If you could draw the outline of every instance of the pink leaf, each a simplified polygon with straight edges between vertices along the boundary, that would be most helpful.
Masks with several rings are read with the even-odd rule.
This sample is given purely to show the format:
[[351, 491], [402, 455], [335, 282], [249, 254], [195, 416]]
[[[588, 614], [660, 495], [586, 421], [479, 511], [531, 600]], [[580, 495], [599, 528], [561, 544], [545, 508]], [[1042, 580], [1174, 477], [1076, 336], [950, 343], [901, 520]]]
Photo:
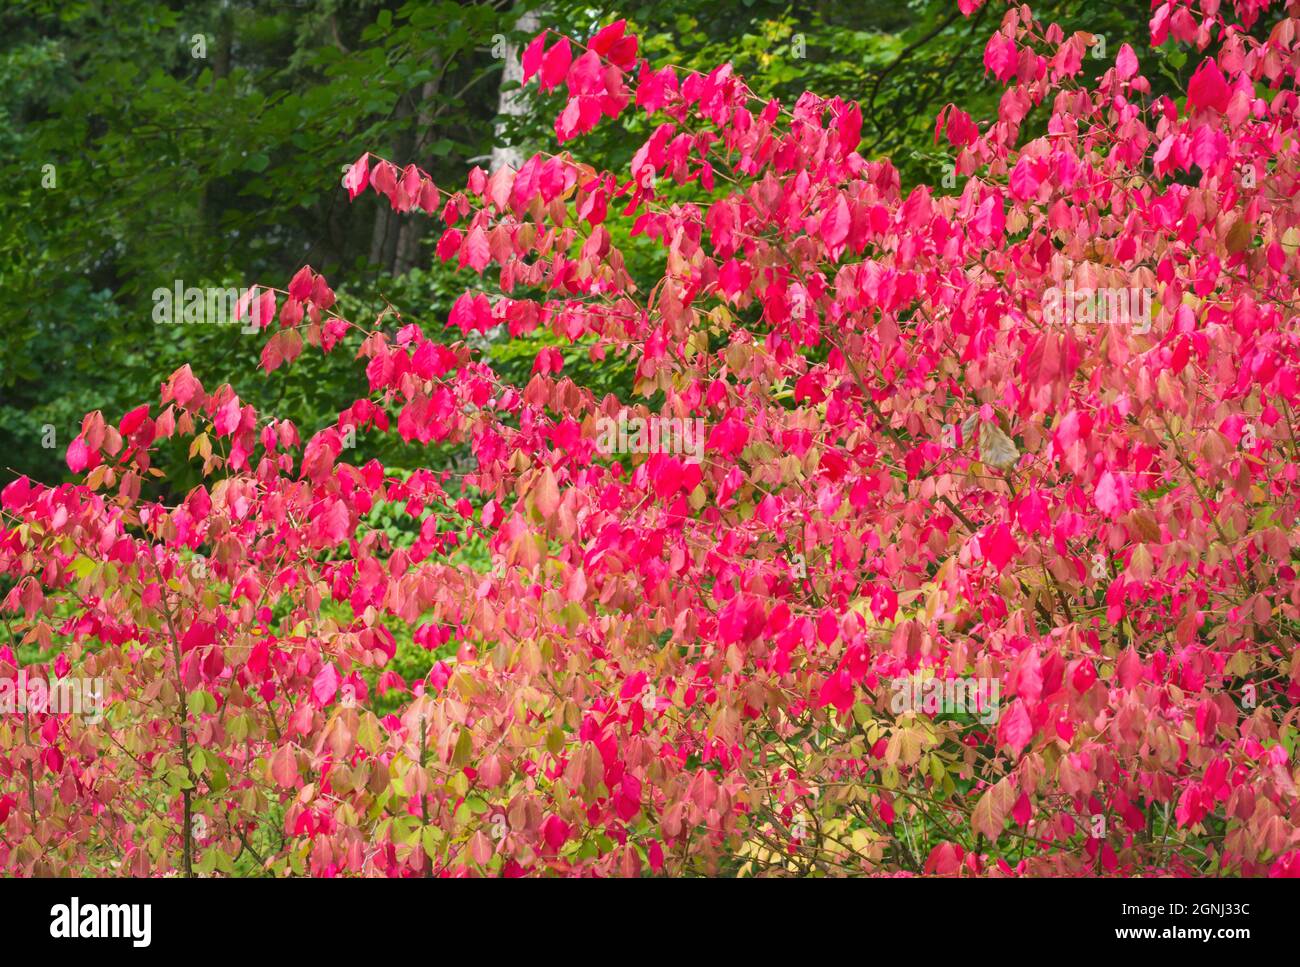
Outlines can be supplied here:
[[1127, 80], [1135, 76], [1138, 70], [1138, 62], [1134, 50], [1129, 44], [1125, 43], [1120, 47], [1116, 59], [1116, 73], [1120, 80]]
[[271, 760], [271, 771], [273, 779], [280, 787], [288, 789], [295, 786], [299, 775], [296, 758], [291, 747], [287, 745], [280, 747]]
[[73, 473], [80, 473], [91, 465], [92, 453], [82, 436], [76, 436], [69, 445], [66, 452], [66, 461], [69, 468]]
[[565, 78], [572, 60], [572, 56], [568, 37], [564, 37], [543, 56], [541, 67], [540, 89], [544, 92], [550, 91], [559, 85]]
[[548, 33], [543, 31], [529, 43], [523, 52], [521, 60], [522, 74], [522, 83], [526, 84], [538, 71], [541, 67], [545, 41]]
[[999, 745], [1009, 747], [1017, 757], [1029, 742], [1035, 731], [1030, 717], [1023, 701], [1017, 698], [1012, 704], [1006, 715], [1002, 717], [999, 727]]
[[340, 676], [332, 662], [323, 666], [313, 680], [311, 689], [313, 698], [317, 707], [323, 707], [329, 704], [334, 698], [340, 683]]
[[983, 555], [999, 572], [1003, 571], [1011, 560], [1020, 550], [1019, 546], [1012, 535], [1009, 527], [1005, 524], [999, 524], [986, 531], [979, 541]]
[[348, 191], [350, 199], [354, 199], [369, 185], [369, 154], [365, 153], [349, 167], [343, 182]]

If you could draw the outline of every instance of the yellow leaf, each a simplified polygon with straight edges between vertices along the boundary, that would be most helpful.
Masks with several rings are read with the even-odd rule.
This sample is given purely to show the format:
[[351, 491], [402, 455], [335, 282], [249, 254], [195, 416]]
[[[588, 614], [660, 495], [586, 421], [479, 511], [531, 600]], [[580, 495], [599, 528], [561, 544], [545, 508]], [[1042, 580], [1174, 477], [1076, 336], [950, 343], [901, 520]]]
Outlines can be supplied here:
[[1287, 255], [1293, 257], [1300, 248], [1300, 228], [1292, 226], [1285, 231], [1281, 237], [1281, 243], [1284, 250]]
[[991, 421], [980, 424], [980, 458], [983, 463], [1004, 470], [1014, 466], [1019, 458], [1020, 454], [1012, 439]]
[[1253, 227], [1244, 217], [1236, 220], [1226, 235], [1225, 244], [1229, 253], [1237, 254], [1248, 248], [1253, 238]]
[[977, 804], [972, 814], [972, 828], [975, 832], [984, 834], [990, 841], [996, 841], [1001, 834], [1005, 821], [1013, 806], [1016, 798], [1016, 789], [1009, 777], [1005, 777], [986, 791]]

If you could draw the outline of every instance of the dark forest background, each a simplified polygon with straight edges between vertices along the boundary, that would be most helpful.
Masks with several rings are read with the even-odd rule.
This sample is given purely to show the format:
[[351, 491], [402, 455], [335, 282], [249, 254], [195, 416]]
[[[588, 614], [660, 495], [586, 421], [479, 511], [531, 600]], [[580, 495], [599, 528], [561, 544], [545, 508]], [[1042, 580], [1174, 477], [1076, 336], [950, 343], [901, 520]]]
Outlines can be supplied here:
[[[339, 292], [343, 315], [370, 323], [387, 304], [438, 333], [454, 298], [474, 281], [439, 263], [430, 249], [438, 234], [427, 214], [395, 215], [370, 192], [351, 204], [340, 184], [343, 168], [366, 150], [426, 169], [444, 186], [460, 187], [468, 169], [551, 146], [555, 98], [519, 97], [503, 65], [541, 25], [581, 37], [616, 18], [626, 17], [652, 62], [706, 70], [729, 59], [758, 92], [792, 100], [805, 88], [864, 103], [863, 155], [892, 157], [907, 185], [940, 182], [951, 161], [933, 141], [933, 117], [948, 101], [961, 105], [979, 120], [995, 117], [1000, 88], [983, 74], [983, 47], [1005, 7], [996, 3], [967, 20], [953, 2], [711, 2], [684, 0], [515, 3], [383, 2], [376, 0], [198, 0], [194, 2], [7, 0], [0, 15], [0, 150], [6, 181], [0, 196], [0, 484], [19, 472], [50, 483], [68, 475], [62, 456], [87, 410], [102, 409], [111, 421], [139, 402], [156, 403], [159, 382], [185, 361], [209, 389], [227, 381], [260, 410], [296, 420], [306, 439], [365, 391], [363, 373], [347, 352], [313, 353], [269, 376], [256, 367], [263, 339], [232, 326], [154, 324], [152, 293], [158, 287], [284, 285], [305, 262], [322, 271]], [[1134, 45], [1146, 73], [1174, 80], [1184, 63], [1172, 48], [1151, 59], [1145, 44], [1149, 4], [1088, 1], [1035, 4], [1039, 17], [1106, 37], [1109, 59], [1087, 62], [1091, 74], [1103, 71], [1122, 42]], [[606, 126], [568, 146], [584, 161], [622, 171], [647, 132], [643, 116], [617, 128]], [[526, 340], [494, 340], [483, 347], [501, 373], [524, 383], [545, 333]], [[595, 373], [577, 349], [565, 358], [585, 384], [618, 389], [629, 375], [608, 361]], [[652, 273], [659, 251], [623, 238], [634, 272]], [[376, 440], [374, 455], [399, 468], [414, 458]], [[184, 470], [169, 485], [184, 490]]]

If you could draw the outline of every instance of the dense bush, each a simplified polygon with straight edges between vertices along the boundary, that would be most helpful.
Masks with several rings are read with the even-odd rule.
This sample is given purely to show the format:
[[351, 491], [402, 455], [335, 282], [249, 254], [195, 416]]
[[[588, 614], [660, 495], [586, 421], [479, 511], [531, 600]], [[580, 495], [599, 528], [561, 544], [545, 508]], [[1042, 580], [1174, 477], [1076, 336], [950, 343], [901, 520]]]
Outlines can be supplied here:
[[[808, 93], [793, 104], [759, 101], [726, 64], [706, 75], [641, 63], [620, 21], [583, 42], [543, 33], [523, 53], [525, 76], [563, 95], [554, 130], [561, 143], [638, 110], [655, 124], [626, 172], [595, 171], [570, 154], [544, 154], [445, 192], [420, 170], [366, 155], [349, 170], [348, 193], [377, 190], [400, 212], [441, 221], [438, 256], [484, 278], [455, 303], [442, 340], [388, 315], [363, 326], [332, 313], [333, 291], [311, 268], [244, 301], [242, 315], [270, 329], [262, 364], [272, 372], [310, 348], [357, 352], [371, 389], [312, 439], [183, 369], [115, 426], [92, 412], [66, 456], [84, 484], [47, 488], [23, 478], [4, 489], [1, 557], [12, 646], [0, 653], [0, 672], [14, 680], [21, 645], [59, 653], [24, 676], [103, 684], [104, 714], [22, 710], [0, 723], [0, 867], [15, 873], [255, 873], [331, 875], [742, 873], [1298, 874], [1295, 723], [1300, 585], [1296, 573], [1297, 221], [1296, 20], [1266, 3], [1158, 0], [1150, 22], [1152, 45], [1183, 44], [1200, 60], [1184, 96], [1154, 95], [1129, 44], [1093, 87], [1077, 80], [1095, 42], [1008, 7], [984, 51], [985, 68], [1005, 87], [996, 117], [982, 123], [950, 105], [934, 130], [956, 155], [953, 184], [903, 192], [894, 166], [860, 156], [861, 107]], [[576, 384], [556, 348], [539, 352], [527, 385], [506, 385], [473, 349], [483, 332], [507, 339], [545, 328], [601, 361], [635, 365], [634, 403]], [[358, 433], [472, 445], [473, 467], [391, 474], [375, 460], [349, 462]], [[153, 499], [156, 445], [183, 436], [209, 482], [172, 507]], [[663, 276], [649, 292], [635, 287], [606, 224], [621, 220], [662, 247]], [[411, 683], [389, 668], [401, 630], [446, 657]], [[374, 520], [383, 507], [411, 522], [399, 540]]]

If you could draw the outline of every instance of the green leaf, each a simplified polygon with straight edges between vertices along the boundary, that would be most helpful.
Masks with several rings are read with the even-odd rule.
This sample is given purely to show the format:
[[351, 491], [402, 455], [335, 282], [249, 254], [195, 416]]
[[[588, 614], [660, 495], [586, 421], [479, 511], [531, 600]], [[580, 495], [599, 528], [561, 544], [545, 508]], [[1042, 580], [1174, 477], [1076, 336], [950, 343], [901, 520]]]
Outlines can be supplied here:
[[559, 755], [564, 746], [564, 733], [559, 727], [554, 727], [547, 733], [546, 744], [547, 750], [553, 755]]
[[438, 827], [431, 825], [427, 825], [422, 829], [421, 836], [421, 843], [425, 853], [432, 860], [437, 858], [439, 854], [439, 848], [442, 838], [442, 832]]

